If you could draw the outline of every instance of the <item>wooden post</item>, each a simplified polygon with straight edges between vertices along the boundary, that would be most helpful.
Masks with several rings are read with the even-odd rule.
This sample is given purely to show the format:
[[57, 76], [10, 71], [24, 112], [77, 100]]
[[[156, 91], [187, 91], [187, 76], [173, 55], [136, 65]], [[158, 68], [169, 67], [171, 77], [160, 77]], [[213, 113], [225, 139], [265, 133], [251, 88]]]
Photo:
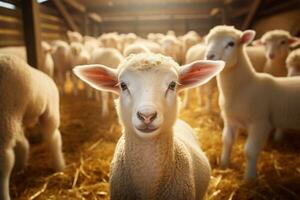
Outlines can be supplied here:
[[41, 60], [42, 56], [41, 37], [40, 21], [39, 14], [39, 6], [36, 2], [36, 0], [22, 0], [22, 9], [24, 33], [24, 38], [26, 46], [27, 58], [28, 64], [36, 68], [38, 68], [42, 64]]
[[256, 0], [252, 2], [252, 5], [248, 14], [242, 25], [242, 30], [244, 30], [248, 28], [249, 28], [249, 27], [251, 24], [258, 9], [260, 4], [261, 4], [261, 0]]
[[72, 17], [68, 12], [63, 3], [59, 0], [52, 0], [54, 4], [65, 19], [67, 23], [72, 30], [72, 31], [76, 31], [79, 32], [79, 28], [78, 27], [75, 23]]
[[90, 34], [89, 31], [89, 22], [88, 13], [84, 13], [83, 16], [83, 34], [85, 35], [89, 35]]

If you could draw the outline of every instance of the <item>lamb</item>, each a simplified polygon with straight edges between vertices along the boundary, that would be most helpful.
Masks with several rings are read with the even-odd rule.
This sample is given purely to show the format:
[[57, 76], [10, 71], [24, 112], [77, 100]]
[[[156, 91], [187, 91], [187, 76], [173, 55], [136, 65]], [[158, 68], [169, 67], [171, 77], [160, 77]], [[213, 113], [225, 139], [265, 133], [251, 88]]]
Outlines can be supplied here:
[[26, 167], [29, 155], [29, 144], [25, 136], [25, 128], [31, 127], [38, 124], [39, 130], [43, 137], [43, 139], [53, 158], [54, 168], [58, 171], [62, 171], [65, 166], [62, 150], [62, 144], [60, 132], [58, 128], [60, 123], [59, 100], [59, 94], [56, 85], [50, 77], [26, 64], [25, 61], [15, 56], [10, 55], [0, 54], [0, 89], [1, 93], [0, 104], [0, 188], [0, 200], [10, 200], [9, 189], [9, 182], [11, 173], [14, 166], [18, 171]]
[[279, 76], [283, 77], [287, 75], [287, 70], [285, 62], [288, 55], [290, 51], [290, 46], [299, 41], [296, 37], [292, 37], [289, 32], [282, 30], [273, 30], [264, 34], [261, 39], [254, 42], [252, 43], [255, 45], [262, 45], [265, 47], [266, 51], [265, 55], [267, 59], [266, 63], [264, 67], [264, 72], [271, 74], [274, 76]]
[[297, 50], [292, 51], [287, 58], [286, 63], [288, 71], [288, 76], [299, 76], [300, 74], [300, 49], [295, 49]]
[[[99, 48], [95, 49], [92, 55], [89, 63], [92, 64], [101, 64], [109, 67], [113, 69], [116, 69], [123, 59], [123, 57], [121, 53], [117, 50], [113, 48]], [[102, 102], [102, 115], [103, 117], [108, 115], [109, 113], [109, 95], [107, 92], [103, 91], [101, 93], [102, 99], [101, 104]], [[92, 92], [91, 88], [89, 89], [88, 90], [88, 96], [89, 98], [92, 97], [93, 90]], [[99, 100], [99, 95], [98, 90], [95, 94], [96, 99]]]
[[132, 54], [145, 53], [150, 53], [150, 50], [143, 45], [142, 44], [134, 43], [136, 44], [132, 44], [128, 46], [124, 49], [124, 54], [123, 52], [124, 57], [126, 57]]
[[[71, 69], [77, 65], [81, 65], [88, 64], [90, 59], [90, 55], [88, 51], [84, 48], [83, 44], [76, 42], [72, 42], [70, 45], [70, 63]], [[73, 95], [75, 95], [75, 97], [78, 93], [78, 81], [76, 77], [72, 74], [71, 74], [70, 78], [71, 78], [73, 89]]]
[[75, 42], [77, 42], [82, 43], [83, 41], [83, 37], [79, 32], [73, 31], [67, 31], [67, 36], [69, 40], [70, 43]]
[[54, 67], [55, 69], [54, 71], [60, 91], [63, 95], [64, 91], [64, 86], [66, 78], [66, 73], [71, 70], [70, 55], [70, 48], [69, 44], [63, 41], [59, 40], [52, 42], [52, 49], [53, 47], [52, 55], [54, 63]]
[[[40, 66], [37, 66], [37, 68], [45, 73], [51, 77], [53, 77], [54, 69], [54, 62], [51, 55], [52, 49], [50, 45], [46, 42], [44, 41], [43, 40], [41, 44], [42, 46], [42, 62]], [[0, 53], [8, 54], [17, 56], [22, 59], [26, 61], [27, 61], [27, 59], [26, 50], [24, 46], [16, 46], [12, 47], [8, 47], [0, 48]]]
[[183, 47], [179, 40], [176, 37], [168, 35], [168, 36], [165, 37], [160, 41], [161, 47], [165, 55], [172, 57], [177, 63], [181, 64], [183, 60]]
[[210, 178], [210, 164], [198, 144], [195, 136], [191, 127], [183, 121], [177, 120], [177, 93], [185, 88], [197, 86], [204, 83], [221, 71], [224, 65], [223, 61], [197, 61], [191, 64], [180, 67], [173, 59], [157, 54], [135, 54], [128, 57], [119, 65], [118, 69], [114, 69], [101, 65], [78, 66], [73, 70], [76, 75], [96, 89], [113, 92], [121, 96], [116, 101], [118, 113], [124, 131], [118, 142], [111, 165], [110, 180], [110, 194], [112, 200], [121, 199], [202, 199], [205, 194]]
[[276, 78], [268, 74], [255, 72], [248, 57], [245, 50], [245, 46], [251, 42], [255, 35], [255, 31], [249, 30], [242, 32], [230, 26], [217, 26], [210, 31], [206, 39], [207, 51], [206, 56], [216, 60], [220, 59], [226, 62], [225, 68], [217, 77], [218, 87], [220, 92], [219, 103], [221, 110], [221, 114], [224, 121], [223, 138], [223, 150], [221, 158], [221, 165], [224, 169], [228, 166], [231, 152], [235, 137], [238, 128], [244, 129], [248, 132], [248, 136], [245, 147], [245, 153], [247, 162], [246, 167], [246, 172], [244, 178], [246, 181], [256, 179], [256, 166], [259, 155], [272, 129], [300, 129], [300, 116], [299, 114], [300, 104], [299, 100], [300, 96], [300, 78]]

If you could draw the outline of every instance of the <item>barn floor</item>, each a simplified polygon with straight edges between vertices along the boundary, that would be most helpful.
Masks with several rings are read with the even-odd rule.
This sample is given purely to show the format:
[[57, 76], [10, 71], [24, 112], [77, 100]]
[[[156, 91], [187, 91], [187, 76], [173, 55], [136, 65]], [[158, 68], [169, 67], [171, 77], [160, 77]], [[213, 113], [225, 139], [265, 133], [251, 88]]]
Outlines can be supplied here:
[[[115, 111], [111, 112], [110, 117], [101, 118], [99, 103], [86, 99], [83, 94], [75, 98], [71, 94], [61, 97], [61, 131], [63, 139], [63, 149], [67, 165], [66, 170], [62, 173], [53, 173], [47, 152], [42, 150], [42, 145], [32, 144], [31, 155], [29, 165], [24, 172], [13, 173], [11, 183], [11, 197], [16, 200], [27, 199], [55, 199], [59, 200], [86, 199], [108, 199], [109, 168], [116, 142], [120, 135], [120, 129]], [[245, 160], [243, 154], [243, 147], [246, 136], [240, 133], [234, 147], [230, 170], [218, 170], [219, 158], [221, 151], [221, 139], [222, 121], [218, 114], [207, 114], [200, 108], [196, 104], [195, 98], [193, 98], [190, 108], [181, 111], [180, 117], [190, 123], [197, 133], [202, 148], [206, 153], [210, 161], [213, 171], [207, 199], [289, 199], [300, 199], [300, 158], [299, 154], [300, 140], [300, 135], [287, 134], [283, 141], [277, 144], [270, 140], [261, 155], [258, 167], [260, 173], [257, 182], [250, 184], [245, 184], [241, 181], [245, 165]], [[216, 104], [216, 94], [214, 98]]]

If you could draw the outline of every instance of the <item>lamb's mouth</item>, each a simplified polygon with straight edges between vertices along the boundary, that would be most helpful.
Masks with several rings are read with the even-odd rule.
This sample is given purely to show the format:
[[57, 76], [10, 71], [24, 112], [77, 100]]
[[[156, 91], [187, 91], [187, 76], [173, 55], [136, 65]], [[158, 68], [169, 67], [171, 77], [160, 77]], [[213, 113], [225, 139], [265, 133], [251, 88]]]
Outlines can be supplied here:
[[141, 127], [136, 127], [137, 130], [144, 133], [150, 133], [155, 131], [159, 129], [159, 127], [151, 127], [145, 126], [147, 127], [139, 128]]

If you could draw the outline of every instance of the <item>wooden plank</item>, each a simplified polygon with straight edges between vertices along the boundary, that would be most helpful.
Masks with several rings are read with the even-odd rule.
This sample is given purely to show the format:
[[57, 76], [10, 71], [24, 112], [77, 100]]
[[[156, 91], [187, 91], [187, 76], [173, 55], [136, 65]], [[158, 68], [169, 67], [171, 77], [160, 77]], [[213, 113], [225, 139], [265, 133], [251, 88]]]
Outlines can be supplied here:
[[24, 33], [25, 45], [26, 43], [27, 59], [28, 63], [32, 66], [38, 68], [38, 66], [41, 66], [42, 62], [41, 57], [42, 59], [42, 54], [40, 28], [39, 7], [36, 1], [37, 0], [22, 0], [23, 21]]
[[279, 13], [284, 12], [288, 10], [295, 9], [300, 9], [300, 1], [298, 0], [290, 0], [288, 1], [280, 1], [281, 3], [278, 2], [278, 3], [273, 6], [266, 9], [262, 12], [259, 13], [258, 18], [261, 18], [273, 15]]
[[21, 9], [17, 9], [13, 10], [5, 8], [0, 7], [0, 14], [6, 16], [11, 16], [21, 18], [22, 14], [22, 13]]
[[75, 0], [63, 0], [66, 4], [74, 9], [79, 12], [84, 13], [86, 12], [86, 7], [82, 4], [78, 2]]
[[261, 0], [254, 0], [254, 1], [251, 6], [250, 10], [247, 16], [242, 25], [242, 30], [244, 30], [248, 28], [249, 28], [249, 27], [251, 24], [253, 20], [255, 15], [256, 15], [258, 9], [261, 3]]
[[237, 18], [245, 15], [250, 12], [249, 11], [250, 8], [248, 6], [246, 7], [245, 7], [237, 9], [238, 8], [233, 9], [228, 13], [230, 13], [232, 14], [228, 17], [233, 18]]
[[79, 28], [78, 27], [75, 23], [73, 19], [66, 9], [65, 7], [60, 0], [53, 0], [53, 2], [57, 8], [60, 12], [61, 14], [65, 19], [70, 28], [74, 31], [75, 31], [79, 32]]

